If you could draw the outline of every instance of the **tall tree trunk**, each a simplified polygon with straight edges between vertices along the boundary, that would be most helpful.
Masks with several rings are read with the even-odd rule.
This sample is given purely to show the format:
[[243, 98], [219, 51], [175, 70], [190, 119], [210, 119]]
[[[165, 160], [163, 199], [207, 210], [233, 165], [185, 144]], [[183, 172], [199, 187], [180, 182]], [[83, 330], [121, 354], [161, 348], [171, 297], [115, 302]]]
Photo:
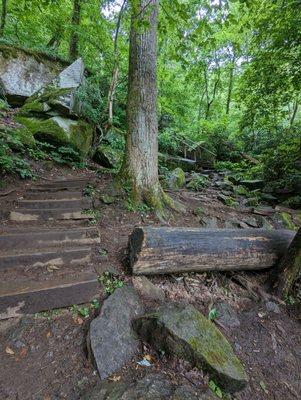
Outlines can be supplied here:
[[118, 39], [121, 23], [122, 16], [126, 6], [127, 0], [124, 0], [121, 6], [118, 16], [115, 33], [114, 38], [114, 63], [111, 83], [109, 88], [108, 99], [108, 123], [106, 127], [107, 132], [113, 124], [113, 109], [115, 92], [117, 87], [118, 82], [119, 70], [119, 58], [118, 43]]
[[157, 26], [158, 0], [139, 0], [138, 10], [134, 6], [132, 15], [130, 39], [130, 51], [128, 85], [127, 116], [128, 130], [126, 144], [125, 164], [124, 167], [132, 183], [134, 201], [145, 201], [150, 204], [155, 205], [156, 200], [160, 195], [160, 188], [158, 176], [158, 149], [157, 102]]
[[121, 173], [121, 178], [129, 179], [132, 187], [132, 199], [137, 204], [143, 201], [154, 209], [159, 217], [164, 217], [164, 206], [166, 205], [178, 211], [183, 211], [183, 207], [176, 203], [164, 193], [159, 182], [158, 169], [158, 132], [157, 109], [157, 21], [159, 0], [137, 0], [133, 6], [131, 25], [128, 85], [127, 116], [128, 131], [127, 131], [125, 156]]
[[298, 110], [298, 99], [296, 99], [294, 103], [294, 106], [292, 115], [290, 119], [290, 126], [291, 128], [294, 124], [294, 123]]
[[231, 64], [230, 74], [229, 79], [229, 83], [227, 97], [226, 109], [226, 113], [228, 116], [230, 109], [231, 99], [233, 86], [233, 82], [235, 66], [235, 57], [233, 57]]
[[78, 29], [80, 24], [81, 12], [81, 0], [74, 0], [73, 3], [73, 11], [71, 21], [72, 26], [72, 30], [70, 39], [69, 52], [69, 57], [72, 61], [78, 58], [78, 44], [79, 40]]
[[7, 6], [8, 0], [2, 0], [2, 10], [1, 17], [0, 32], [0, 36], [3, 36], [4, 34], [5, 27], [6, 23], [7, 10]]

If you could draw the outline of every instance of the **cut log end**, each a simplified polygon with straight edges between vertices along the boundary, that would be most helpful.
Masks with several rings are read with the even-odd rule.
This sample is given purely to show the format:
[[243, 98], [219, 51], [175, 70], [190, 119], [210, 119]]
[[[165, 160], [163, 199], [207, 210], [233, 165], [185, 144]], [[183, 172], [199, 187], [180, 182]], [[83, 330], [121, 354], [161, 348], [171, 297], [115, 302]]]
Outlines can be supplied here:
[[138, 260], [138, 258], [142, 248], [144, 242], [145, 234], [144, 230], [142, 228], [136, 227], [132, 233], [129, 238], [129, 242], [128, 246], [129, 250], [129, 261], [131, 272], [133, 269], [133, 267]]

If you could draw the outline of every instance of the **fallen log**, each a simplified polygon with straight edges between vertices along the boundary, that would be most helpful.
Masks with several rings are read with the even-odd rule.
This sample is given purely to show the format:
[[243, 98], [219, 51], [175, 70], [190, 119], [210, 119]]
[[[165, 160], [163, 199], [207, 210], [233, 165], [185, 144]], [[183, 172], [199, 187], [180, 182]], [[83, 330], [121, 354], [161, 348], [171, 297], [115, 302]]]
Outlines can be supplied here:
[[294, 232], [286, 230], [240, 229], [213, 229], [154, 227], [137, 227], [129, 237], [129, 260], [132, 273], [138, 275], [148, 275], [187, 272], [246, 270], [257, 270], [269, 268], [275, 265], [279, 259], [286, 251], [294, 237]]

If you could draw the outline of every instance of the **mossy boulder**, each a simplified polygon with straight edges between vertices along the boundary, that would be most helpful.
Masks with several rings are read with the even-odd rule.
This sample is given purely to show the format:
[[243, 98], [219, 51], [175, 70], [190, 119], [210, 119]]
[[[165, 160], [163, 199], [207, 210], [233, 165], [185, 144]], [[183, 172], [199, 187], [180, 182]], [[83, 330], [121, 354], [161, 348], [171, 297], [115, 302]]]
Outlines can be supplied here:
[[171, 189], [178, 189], [184, 187], [186, 181], [185, 177], [185, 173], [182, 169], [178, 167], [171, 172], [168, 178], [168, 187]]
[[71, 145], [82, 154], [86, 156], [89, 152], [91, 147], [93, 135], [93, 130], [90, 124], [82, 120], [74, 120], [58, 116], [46, 119], [41, 119], [33, 117], [23, 117], [19, 116], [15, 118], [19, 123], [23, 125], [25, 129], [31, 133], [34, 138], [51, 143], [55, 145]]
[[247, 377], [242, 364], [234, 353], [230, 344], [216, 326], [191, 305], [186, 306], [170, 304], [160, 308], [155, 312], [136, 319], [133, 323], [134, 328], [141, 338], [152, 345], [158, 351], [162, 351], [187, 360], [197, 367], [203, 369], [209, 373], [211, 378], [223, 389], [232, 393], [244, 388], [247, 382]]
[[100, 165], [106, 168], [113, 169], [111, 168], [116, 168], [120, 167], [122, 160], [122, 153], [119, 151], [115, 149], [110, 145], [106, 143], [101, 143], [96, 149], [93, 156], [93, 160]]

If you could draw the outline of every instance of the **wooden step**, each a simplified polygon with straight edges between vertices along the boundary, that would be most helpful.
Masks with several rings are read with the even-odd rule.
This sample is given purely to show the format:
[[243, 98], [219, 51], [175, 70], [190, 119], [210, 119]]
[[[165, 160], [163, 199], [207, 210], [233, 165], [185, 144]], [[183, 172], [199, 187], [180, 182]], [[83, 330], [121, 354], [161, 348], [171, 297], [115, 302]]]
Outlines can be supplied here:
[[60, 246], [67, 246], [69, 247], [81, 245], [91, 245], [96, 243], [100, 243], [99, 233], [96, 228], [79, 228], [81, 229], [57, 230], [59, 229], [51, 230], [41, 230], [37, 231], [23, 230], [10, 230], [3, 232], [0, 236], [0, 252], [7, 252], [12, 250], [16, 251], [21, 250], [49, 248]]
[[34, 186], [29, 190], [34, 191], [53, 191], [65, 189], [66, 190], [82, 189], [87, 186], [95, 184], [95, 180], [91, 179], [92, 180], [86, 179], [77, 179], [75, 180], [66, 180], [52, 181], [48, 183], [44, 183], [38, 184]]
[[26, 314], [30, 314], [48, 310], [66, 307], [76, 304], [82, 304], [90, 301], [98, 295], [98, 282], [96, 273], [86, 273], [79, 273], [73, 276], [67, 276], [40, 282], [24, 282], [22, 281], [9, 283], [5, 282], [0, 282], [0, 319], [15, 317]]
[[[46, 193], [42, 191], [43, 192], [37, 191], [38, 192], [33, 191], [29, 191], [25, 192], [24, 196], [24, 200], [46, 200], [44, 199], [51, 200], [78, 200], [82, 199], [83, 195], [82, 191], [76, 191], [60, 190], [62, 191], [51, 192], [47, 191]], [[90, 198], [88, 197], [84, 197], [85, 198]]]
[[68, 200], [56, 200], [58, 199], [52, 200], [18, 200], [18, 204], [21, 208], [29, 210], [42, 209], [79, 209], [90, 209], [92, 206], [92, 201], [89, 197], [84, 199], [76, 200], [66, 199]]
[[21, 268], [24, 267], [30, 267], [34, 268], [41, 267], [51, 266], [80, 265], [89, 264], [91, 257], [91, 247], [82, 247], [80, 248], [75, 248], [58, 250], [54, 249], [44, 249], [40, 252], [27, 251], [23, 251], [17, 254], [2, 254], [0, 257], [0, 270]]
[[45, 220], [76, 220], [93, 219], [94, 215], [91, 213], [84, 212], [84, 210], [66, 209], [41, 209], [29, 210], [21, 208], [18, 208], [14, 211], [10, 211], [10, 220], [18, 222], [34, 221]]

